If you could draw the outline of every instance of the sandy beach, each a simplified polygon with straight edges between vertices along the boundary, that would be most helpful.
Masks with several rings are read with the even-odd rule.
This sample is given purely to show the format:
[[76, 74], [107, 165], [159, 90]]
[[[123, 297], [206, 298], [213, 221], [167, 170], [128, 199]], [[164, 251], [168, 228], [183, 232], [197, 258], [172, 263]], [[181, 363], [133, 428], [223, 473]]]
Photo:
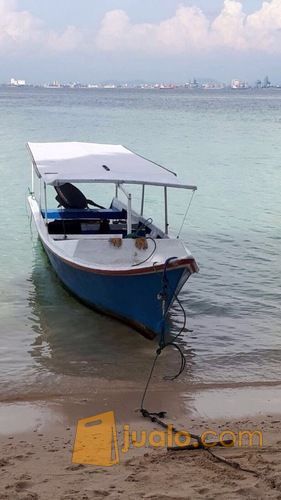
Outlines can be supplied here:
[[246, 441], [231, 448], [214, 448], [212, 453], [250, 471], [244, 471], [217, 460], [207, 450], [179, 451], [169, 451], [165, 448], [156, 448], [149, 445], [137, 449], [132, 444], [127, 454], [120, 451], [119, 464], [108, 467], [71, 463], [78, 419], [88, 417], [114, 409], [116, 418], [118, 443], [120, 442], [125, 423], [136, 431], [159, 431], [159, 426], [145, 419], [138, 413], [139, 392], [128, 388], [123, 391], [105, 389], [91, 398], [88, 393], [83, 397], [53, 398], [43, 401], [35, 398], [30, 401], [7, 401], [0, 406], [1, 443], [0, 466], [0, 499], [13, 500], [58, 499], [62, 500], [113, 499], [145, 498], [150, 499], [226, 498], [230, 499], [249, 498], [281, 498], [281, 414], [267, 412], [236, 418], [207, 418], [197, 412], [183, 411], [179, 392], [173, 393], [172, 384], [168, 384], [165, 393], [158, 388], [149, 396], [148, 403], [158, 409], [166, 402], [168, 413], [166, 421], [178, 428], [198, 434], [211, 430], [219, 434], [230, 429], [235, 435], [246, 430], [262, 432], [262, 447], [256, 439], [251, 447]]

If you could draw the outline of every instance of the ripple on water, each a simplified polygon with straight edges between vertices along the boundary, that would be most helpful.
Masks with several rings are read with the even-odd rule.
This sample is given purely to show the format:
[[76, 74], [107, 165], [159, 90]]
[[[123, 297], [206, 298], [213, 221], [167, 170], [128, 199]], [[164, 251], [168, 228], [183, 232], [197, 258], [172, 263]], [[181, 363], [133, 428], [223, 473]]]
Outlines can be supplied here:
[[[192, 276], [180, 296], [188, 317], [188, 326], [193, 332], [183, 331], [182, 344], [187, 357], [187, 370], [182, 379], [186, 385], [225, 382], [230, 384], [280, 380], [281, 324], [280, 225], [280, 165], [281, 149], [279, 124], [280, 116], [280, 96], [275, 93], [202, 93], [178, 91], [161, 92], [118, 90], [113, 91], [73, 92], [61, 90], [59, 94], [43, 90], [19, 89], [0, 89], [0, 119], [1, 221], [1, 278], [0, 289], [1, 361], [0, 372], [1, 388], [11, 394], [69, 392], [80, 389], [84, 382], [104, 378], [114, 384], [118, 381], [141, 384], [149, 369], [156, 343], [150, 343], [126, 326], [92, 312], [77, 302], [62, 288], [51, 270], [34, 233], [30, 231], [28, 218], [24, 207], [27, 188], [30, 182], [30, 170], [25, 148], [26, 141], [63, 139], [123, 143], [147, 156], [174, 168], [183, 178], [199, 187], [182, 235], [199, 263], [200, 275]], [[186, 204], [186, 194], [176, 193], [169, 193], [171, 228], [177, 232]], [[163, 219], [162, 198], [158, 192], [148, 190], [147, 211], [157, 222]], [[155, 380], [160, 382], [167, 367], [173, 371], [178, 361], [176, 354], [171, 351], [163, 357]], [[171, 326], [175, 332], [182, 326], [181, 308], [174, 307]], [[96, 202], [110, 201], [110, 192], [95, 190]], [[11, 170], [16, 181], [11, 184]]]

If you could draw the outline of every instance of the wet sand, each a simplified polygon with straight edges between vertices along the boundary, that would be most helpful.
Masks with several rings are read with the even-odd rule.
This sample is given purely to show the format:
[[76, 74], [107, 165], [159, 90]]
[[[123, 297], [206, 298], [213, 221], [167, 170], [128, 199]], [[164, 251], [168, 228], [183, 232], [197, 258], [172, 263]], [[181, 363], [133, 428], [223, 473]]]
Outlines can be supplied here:
[[140, 392], [126, 388], [105, 386], [92, 395], [86, 394], [66, 398], [60, 397], [5, 402], [0, 405], [0, 499], [17, 500], [49, 499], [80, 500], [109, 498], [114, 499], [127, 499], [138, 498], [159, 499], [268, 498], [281, 499], [281, 412], [279, 406], [281, 387], [254, 388], [242, 389], [203, 390], [190, 393], [188, 405], [186, 394], [181, 393], [178, 387], [175, 392], [172, 382], [163, 387], [156, 387], [149, 395], [146, 406], [151, 410], [168, 410], [167, 422], [180, 429], [198, 434], [210, 430], [217, 433], [230, 429], [235, 435], [244, 430], [263, 432], [263, 443], [261, 448], [256, 440], [251, 448], [246, 441], [242, 447], [215, 448], [214, 453], [255, 472], [245, 472], [218, 461], [206, 450], [171, 452], [164, 448], [155, 448], [147, 444], [142, 449], [132, 446], [126, 454], [120, 451], [120, 463], [111, 467], [71, 463], [78, 419], [93, 416], [102, 412], [115, 411], [118, 442], [122, 444], [124, 424], [137, 431], [160, 431], [159, 427], [142, 417], [137, 410], [140, 402]]

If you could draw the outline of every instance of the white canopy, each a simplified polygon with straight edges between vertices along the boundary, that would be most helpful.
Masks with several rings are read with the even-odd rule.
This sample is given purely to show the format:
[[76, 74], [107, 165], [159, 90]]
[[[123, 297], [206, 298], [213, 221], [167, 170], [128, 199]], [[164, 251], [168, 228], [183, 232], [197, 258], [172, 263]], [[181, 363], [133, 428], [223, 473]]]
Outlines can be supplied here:
[[148, 160], [124, 147], [120, 145], [115, 145], [75, 142], [56, 143], [27, 143], [32, 157], [33, 165], [38, 176], [43, 179], [46, 184], [53, 185], [59, 185], [68, 182], [79, 183], [86, 182], [141, 184], [146, 184], [189, 189], [195, 190], [196, 186], [186, 185], [180, 181], [175, 173], [153, 162]]

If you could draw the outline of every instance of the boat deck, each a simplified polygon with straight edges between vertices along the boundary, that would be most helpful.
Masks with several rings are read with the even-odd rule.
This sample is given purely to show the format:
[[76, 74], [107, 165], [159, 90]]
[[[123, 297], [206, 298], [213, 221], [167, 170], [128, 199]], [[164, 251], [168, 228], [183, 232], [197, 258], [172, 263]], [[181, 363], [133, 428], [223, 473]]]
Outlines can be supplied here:
[[165, 263], [166, 259], [174, 255], [180, 258], [186, 258], [191, 257], [191, 255], [180, 240], [170, 239], [162, 239], [154, 240], [149, 238], [147, 241], [147, 248], [136, 248], [136, 240], [129, 238], [121, 239], [121, 246], [115, 246], [110, 238], [104, 236], [84, 239], [77, 235], [77, 237], [55, 240], [54, 243], [57, 249], [73, 261], [84, 265], [112, 269], [127, 269], [133, 266], [139, 266], [143, 267], [159, 265]]

